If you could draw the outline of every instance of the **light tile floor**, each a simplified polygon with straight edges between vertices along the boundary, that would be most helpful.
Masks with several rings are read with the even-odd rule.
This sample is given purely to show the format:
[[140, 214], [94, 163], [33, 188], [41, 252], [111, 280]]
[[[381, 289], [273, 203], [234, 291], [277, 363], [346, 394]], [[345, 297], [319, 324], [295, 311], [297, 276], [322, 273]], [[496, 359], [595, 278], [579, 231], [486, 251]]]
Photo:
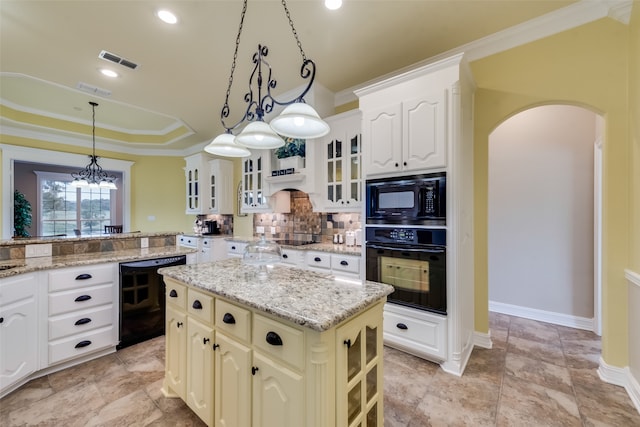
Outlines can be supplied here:
[[[600, 339], [592, 333], [505, 315], [490, 313], [490, 323], [494, 349], [474, 349], [465, 373], [461, 378], [443, 372], [439, 366], [385, 346], [385, 427], [460, 426], [640, 426], [640, 416], [623, 388], [603, 383], [596, 374], [600, 352]], [[160, 392], [164, 366], [164, 337], [160, 337], [90, 362], [33, 380], [0, 401], [0, 426], [200, 426], [204, 425], [179, 399], [165, 399]]]

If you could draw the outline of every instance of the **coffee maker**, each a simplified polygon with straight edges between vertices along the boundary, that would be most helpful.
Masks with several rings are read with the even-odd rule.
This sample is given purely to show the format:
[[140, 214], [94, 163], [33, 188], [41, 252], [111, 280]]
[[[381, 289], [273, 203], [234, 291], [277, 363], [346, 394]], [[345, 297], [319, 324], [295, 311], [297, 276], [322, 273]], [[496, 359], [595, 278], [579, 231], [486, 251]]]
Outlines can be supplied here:
[[213, 220], [205, 220], [204, 223], [205, 229], [206, 231], [202, 234], [205, 235], [213, 235], [220, 234], [220, 231], [217, 224], [217, 221]]

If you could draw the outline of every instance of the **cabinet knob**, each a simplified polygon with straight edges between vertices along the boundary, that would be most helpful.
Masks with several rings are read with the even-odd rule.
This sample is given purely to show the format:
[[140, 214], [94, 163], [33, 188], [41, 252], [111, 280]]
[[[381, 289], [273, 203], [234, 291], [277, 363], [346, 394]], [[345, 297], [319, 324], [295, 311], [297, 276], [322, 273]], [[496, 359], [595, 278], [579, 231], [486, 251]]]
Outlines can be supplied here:
[[351, 346], [351, 340], [349, 339], [345, 340], [344, 339], [344, 343], [347, 347], [348, 348], [352, 347]]
[[402, 323], [399, 323], [395, 326], [398, 326], [396, 327], [403, 330], [407, 330], [408, 328], [406, 324]]
[[203, 307], [200, 301], [199, 300], [195, 300], [192, 305], [192, 308], [199, 310], [201, 310]]
[[283, 342], [280, 336], [276, 333], [272, 331], [271, 331], [266, 334], [266, 342], [274, 346], [282, 346]]
[[75, 300], [75, 302], [81, 302], [89, 300], [92, 298], [90, 295], [80, 295], [82, 296], [78, 296]]
[[87, 280], [92, 278], [93, 277], [89, 274], [81, 274], [77, 276], [76, 276], [75, 280]]
[[402, 165], [407, 166], [407, 162], [406, 161], [402, 163], [404, 164]]
[[283, 254], [282, 257], [282, 258], [287, 259], [288, 257], [288, 255], [287, 254]]
[[75, 345], [75, 348], [82, 348], [90, 345], [92, 342], [88, 340], [85, 340], [80, 342]]
[[395, 163], [395, 167], [398, 167], [400, 165], [397, 163]]
[[203, 337], [203, 345], [206, 345], [210, 340], [210, 339], [205, 337], [204, 339]]
[[252, 374], [252, 375], [256, 375], [257, 371], [258, 373], [259, 368], [257, 367], [253, 367], [251, 368]]
[[231, 247], [232, 250], [236, 250], [236, 247], [234, 246]]
[[177, 298], [178, 295], [175, 289], [172, 289], [169, 294], [169, 296], [173, 298]]
[[230, 313], [225, 313], [223, 317], [223, 322], [226, 324], [235, 324], [236, 322], [234, 316]]
[[219, 349], [220, 345], [216, 343], [217, 344], [213, 344], [212, 349], [215, 351], [218, 347]]
[[176, 324], [177, 328], [178, 328], [182, 327], [183, 323], [184, 322], [177, 322]]
[[91, 322], [91, 319], [89, 318], [81, 318], [75, 322], [75, 325], [83, 325]]

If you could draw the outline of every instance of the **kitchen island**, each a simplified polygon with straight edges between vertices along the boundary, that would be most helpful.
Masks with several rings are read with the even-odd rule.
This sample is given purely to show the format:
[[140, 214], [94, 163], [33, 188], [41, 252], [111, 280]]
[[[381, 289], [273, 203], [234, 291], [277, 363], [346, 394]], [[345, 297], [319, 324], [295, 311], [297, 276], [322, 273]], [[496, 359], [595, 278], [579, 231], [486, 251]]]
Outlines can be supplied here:
[[382, 313], [386, 296], [394, 290], [391, 286], [373, 282], [340, 281], [332, 276], [279, 265], [269, 267], [267, 278], [260, 278], [254, 268], [236, 258], [217, 262], [160, 269], [167, 284], [166, 344], [166, 372], [163, 391], [166, 396], [182, 398], [207, 425], [262, 426], [267, 427], [383, 426], [382, 350]]

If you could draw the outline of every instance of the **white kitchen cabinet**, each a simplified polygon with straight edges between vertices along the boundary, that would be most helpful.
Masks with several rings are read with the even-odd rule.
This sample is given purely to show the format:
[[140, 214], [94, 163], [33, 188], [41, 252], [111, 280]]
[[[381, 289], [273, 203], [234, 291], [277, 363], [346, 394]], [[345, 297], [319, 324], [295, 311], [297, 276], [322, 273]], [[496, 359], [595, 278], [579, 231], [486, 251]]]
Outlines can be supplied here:
[[74, 267], [49, 271], [48, 276], [49, 289], [48, 298], [48, 364], [52, 365], [90, 353], [117, 345], [118, 341], [118, 319], [119, 315], [118, 298], [119, 283], [116, 274], [117, 268], [113, 263], [88, 267]]
[[446, 123], [446, 108], [447, 90], [426, 87], [424, 95], [365, 111], [363, 122], [363, 136], [364, 150], [367, 154], [365, 167], [367, 176], [372, 176], [388, 173], [422, 171], [432, 169], [445, 168], [447, 158]]
[[219, 332], [216, 337], [216, 343], [215, 378], [215, 425], [222, 427], [230, 426], [239, 427], [251, 427], [251, 413], [252, 403], [250, 398], [252, 391], [252, 377], [251, 373], [252, 353], [251, 349], [245, 345], [239, 343], [235, 340]]
[[187, 371], [186, 384], [186, 404], [208, 425], [213, 425], [214, 407], [214, 351], [213, 347], [214, 339], [214, 332], [212, 326], [203, 323], [197, 320], [192, 316], [187, 316], [187, 354], [186, 367]]
[[362, 205], [362, 184], [363, 180], [362, 167], [361, 116], [359, 110], [354, 110], [325, 119], [331, 128], [330, 133], [317, 142], [323, 146], [321, 159], [324, 163], [324, 167], [320, 169], [320, 176], [322, 200], [317, 210], [333, 212], [340, 211], [347, 211], [358, 212]]
[[287, 248], [282, 248], [281, 253], [282, 251], [282, 263], [292, 266], [304, 268], [305, 260], [305, 251]]
[[242, 160], [242, 192], [241, 213], [268, 212], [270, 209], [268, 195], [265, 188], [265, 174], [271, 174], [270, 160], [271, 156], [269, 150], [254, 150], [250, 156]]
[[230, 258], [242, 258], [244, 254], [245, 249], [249, 242], [233, 241], [226, 241], [227, 249], [227, 256]]
[[203, 193], [206, 188], [206, 181], [204, 181], [208, 173], [207, 156], [203, 154], [196, 154], [185, 158], [186, 165], [184, 169], [185, 173], [186, 193], [186, 214], [204, 214], [203, 201], [204, 196]]
[[208, 189], [208, 199], [209, 201], [207, 213], [211, 214], [230, 215], [234, 214], [234, 207], [235, 193], [233, 183], [233, 164], [230, 160], [217, 159], [209, 160]]
[[27, 377], [38, 369], [38, 334], [37, 307], [38, 295], [36, 286], [38, 282], [37, 273], [32, 273], [0, 279], [0, 393]]
[[165, 377], [163, 387], [163, 391], [168, 396], [176, 395], [186, 401], [186, 378], [187, 356], [187, 320], [184, 308], [180, 309], [167, 304], [166, 311], [165, 334], [166, 338], [165, 361]]
[[219, 237], [215, 238], [203, 237], [201, 241], [200, 257], [199, 262], [211, 262], [221, 260], [228, 258], [227, 251], [227, 242], [223, 238]]
[[306, 251], [305, 257], [306, 267], [310, 270], [321, 273], [332, 274], [336, 276], [352, 279], [359, 279], [360, 275], [360, 271], [361, 257], [354, 255], [348, 255], [324, 252], [320, 251]]

